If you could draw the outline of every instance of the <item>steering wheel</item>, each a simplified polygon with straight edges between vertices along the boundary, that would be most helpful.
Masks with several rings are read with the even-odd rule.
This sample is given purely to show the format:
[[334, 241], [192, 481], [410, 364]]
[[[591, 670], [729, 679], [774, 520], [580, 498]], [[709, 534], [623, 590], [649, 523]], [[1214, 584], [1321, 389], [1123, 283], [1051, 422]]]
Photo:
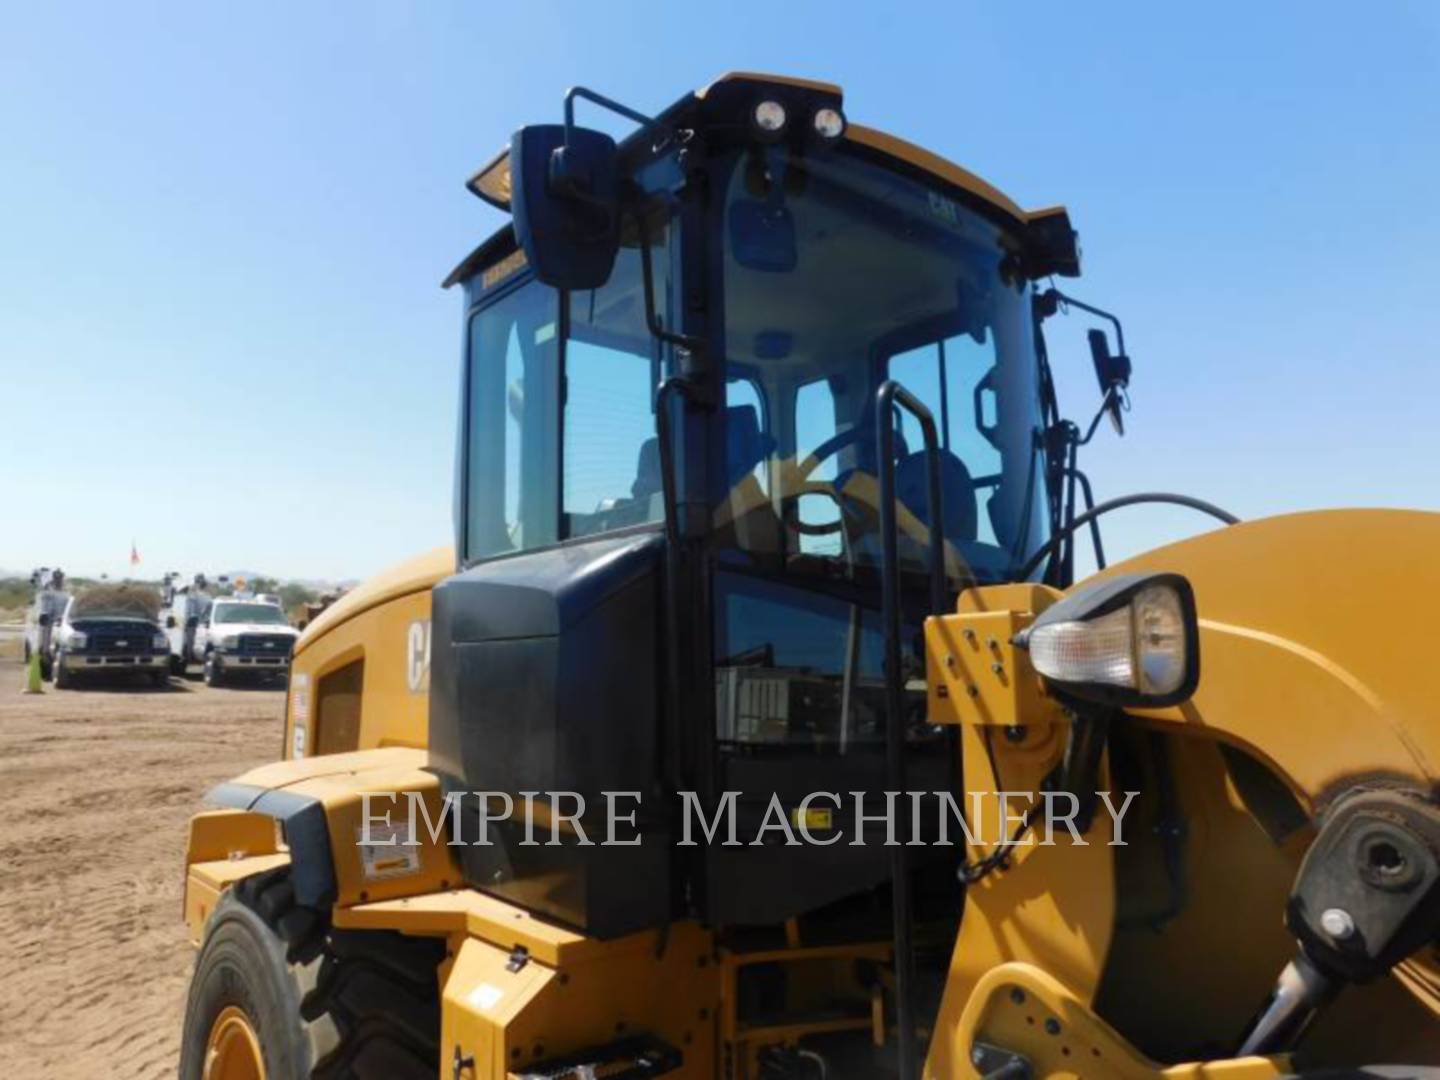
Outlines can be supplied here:
[[843, 530], [846, 516], [858, 521], [862, 517], [847, 501], [833, 482], [809, 479], [821, 463], [862, 438], [863, 430], [859, 424], [826, 439], [795, 466], [793, 475], [786, 478], [783, 501], [797, 500], [806, 495], [823, 495], [834, 501], [842, 515], [832, 522], [820, 524], [809, 524], [800, 520], [797, 513], [793, 520], [786, 518], [787, 526], [804, 535], [815, 536], [829, 535]]

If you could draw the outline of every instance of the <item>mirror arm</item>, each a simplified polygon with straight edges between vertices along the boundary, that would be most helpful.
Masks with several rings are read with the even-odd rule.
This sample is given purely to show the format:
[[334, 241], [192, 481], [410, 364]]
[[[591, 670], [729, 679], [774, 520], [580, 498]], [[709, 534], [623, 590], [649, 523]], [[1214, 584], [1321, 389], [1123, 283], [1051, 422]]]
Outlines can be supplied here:
[[1113, 325], [1116, 335], [1118, 355], [1123, 356], [1127, 355], [1124, 342], [1123, 328], [1118, 317], [1111, 313], [1078, 300], [1051, 288], [1045, 295], [1067, 306], [1076, 308], [1108, 321]]
[[573, 86], [567, 92], [564, 99], [564, 144], [567, 149], [571, 148], [574, 126], [574, 103], [577, 98], [582, 98], [635, 122], [645, 129], [654, 131], [661, 136], [661, 141], [656, 144], [657, 149], [676, 137], [676, 131], [653, 118], [632, 109], [620, 103], [581, 86]]
[[1117, 386], [1111, 386], [1106, 392], [1100, 406], [1083, 436], [1077, 440], [1077, 446], [1087, 445], [1094, 436], [1101, 421], [1112, 407], [1119, 406], [1119, 392]]

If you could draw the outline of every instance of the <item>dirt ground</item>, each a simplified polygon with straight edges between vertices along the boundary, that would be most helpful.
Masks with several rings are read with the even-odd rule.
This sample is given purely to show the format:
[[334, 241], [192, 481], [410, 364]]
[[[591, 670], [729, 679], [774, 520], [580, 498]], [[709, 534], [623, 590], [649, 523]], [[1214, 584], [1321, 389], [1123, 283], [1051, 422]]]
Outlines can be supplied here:
[[271, 689], [210, 689], [197, 681], [173, 682], [166, 692], [131, 685], [122, 678], [99, 687], [22, 696], [23, 668], [16, 662], [0, 662], [0, 796], [9, 807], [0, 841], [0, 1075], [26, 1078], [175, 1077], [184, 997], [193, 956], [181, 917], [182, 866], [187, 821], [210, 786], [281, 754], [283, 692]]

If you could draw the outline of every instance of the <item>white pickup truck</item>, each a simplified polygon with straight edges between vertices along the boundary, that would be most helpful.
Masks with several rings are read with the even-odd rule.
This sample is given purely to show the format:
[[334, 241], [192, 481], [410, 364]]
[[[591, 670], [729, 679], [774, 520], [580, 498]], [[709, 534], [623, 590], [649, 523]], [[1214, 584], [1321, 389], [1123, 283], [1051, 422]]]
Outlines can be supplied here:
[[158, 688], [168, 685], [168, 640], [158, 621], [158, 596], [149, 587], [122, 585], [118, 586], [94, 586], [68, 599], [53, 634], [52, 674], [55, 690], [67, 689], [92, 676], [122, 672], [140, 672]]
[[283, 680], [287, 676], [294, 644], [299, 635], [288, 623], [282, 610], [277, 604], [253, 599], [223, 597], [215, 599], [195, 629], [193, 652], [203, 660], [205, 682], [213, 687], [242, 676]]

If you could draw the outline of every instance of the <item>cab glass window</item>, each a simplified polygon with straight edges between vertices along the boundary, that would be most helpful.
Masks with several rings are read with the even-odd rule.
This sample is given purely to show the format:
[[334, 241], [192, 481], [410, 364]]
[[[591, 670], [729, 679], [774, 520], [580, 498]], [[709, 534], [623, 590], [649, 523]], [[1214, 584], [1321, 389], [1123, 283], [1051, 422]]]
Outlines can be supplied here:
[[[936, 422], [942, 451], [957, 457], [967, 467], [972, 484], [987, 494], [1000, 482], [1003, 464], [999, 448], [991, 440], [998, 429], [995, 369], [998, 364], [994, 335], [981, 332], [977, 337], [967, 334], [946, 339], [891, 357], [888, 376], [900, 382], [928, 407]], [[904, 445], [915, 450], [923, 449], [923, 436], [918, 420], [907, 410], [900, 410], [899, 429]], [[977, 540], [993, 546], [1000, 544], [989, 514], [977, 515]]]
[[839, 506], [834, 497], [824, 494], [833, 488], [838, 472], [835, 456], [823, 453], [825, 445], [832, 443], [839, 432], [835, 395], [828, 381], [822, 378], [800, 387], [795, 397], [795, 421], [796, 461], [803, 464], [815, 455], [814, 467], [805, 476], [810, 494], [795, 498], [799, 550], [806, 554], [840, 556], [843, 552]]
[[553, 544], [558, 539], [559, 363], [558, 305], [556, 292], [532, 281], [479, 311], [471, 318], [469, 340], [468, 458], [466, 465], [465, 556], [472, 560]]
[[[655, 414], [656, 390], [664, 375], [667, 350], [649, 330], [645, 315], [644, 277], [637, 232], [632, 226], [625, 234], [610, 279], [598, 289], [571, 292], [565, 356], [563, 446], [563, 530], [566, 538], [585, 536], [664, 519]], [[647, 229], [658, 318], [669, 326], [670, 260], [669, 231], [662, 215], [651, 220]]]

